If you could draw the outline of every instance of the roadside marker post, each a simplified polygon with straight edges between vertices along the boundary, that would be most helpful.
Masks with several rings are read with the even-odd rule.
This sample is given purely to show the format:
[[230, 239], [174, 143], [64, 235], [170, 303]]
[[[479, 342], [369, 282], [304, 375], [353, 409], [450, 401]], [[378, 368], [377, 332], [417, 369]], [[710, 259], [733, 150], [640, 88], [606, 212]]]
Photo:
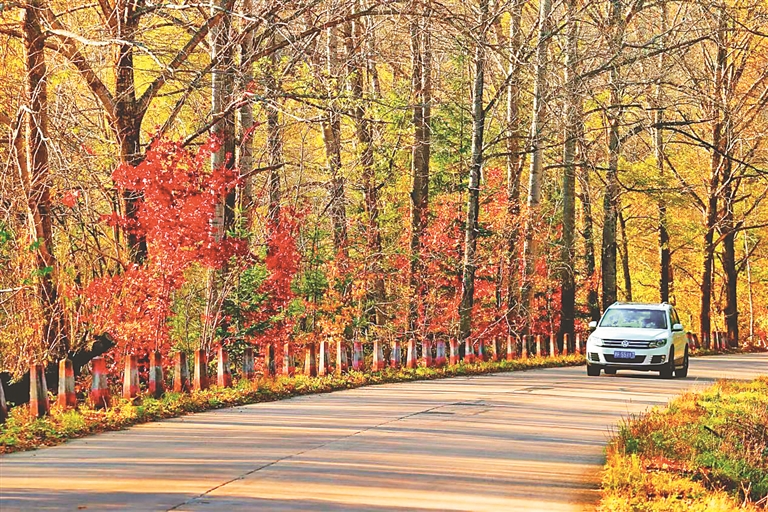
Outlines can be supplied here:
[[516, 353], [516, 338], [509, 333], [507, 336], [506, 357], [506, 361], [511, 361], [515, 359]]
[[173, 391], [178, 393], [190, 391], [190, 387], [189, 371], [186, 353], [182, 352], [177, 352], [174, 356], [174, 368]]
[[295, 372], [295, 368], [293, 363], [290, 346], [290, 342], [285, 342], [283, 348], [283, 374], [289, 376], [293, 376]]
[[521, 337], [522, 346], [521, 347], [521, 358], [523, 359], [527, 359], [528, 357], [528, 346], [529, 338], [526, 334]]
[[29, 410], [32, 418], [41, 418], [48, 415], [50, 410], [47, 393], [47, 384], [45, 379], [44, 366], [41, 364], [30, 364], [30, 391]]
[[317, 372], [319, 376], [325, 376], [328, 372], [328, 342], [325, 340], [321, 340], [319, 343], [319, 364]]
[[381, 343], [378, 339], [374, 339], [373, 344], [373, 358], [372, 371], [381, 371], [386, 367], [386, 363], [384, 359], [383, 351]]
[[96, 409], [109, 408], [111, 400], [107, 377], [106, 362], [103, 357], [96, 357], [91, 361], [92, 367], [92, 385], [89, 399], [93, 407]]
[[347, 369], [346, 347], [342, 340], [337, 340], [336, 347], [336, 366], [335, 370], [338, 375], [342, 375], [340, 374]]
[[207, 367], [207, 356], [204, 349], [199, 349], [195, 351], [194, 358], [194, 365], [193, 388], [196, 391], [201, 391], [208, 388]]
[[465, 351], [464, 362], [468, 364], [472, 364], [475, 360], [475, 356], [473, 350], [473, 345], [468, 337], [465, 341]]
[[73, 364], [71, 360], [66, 358], [59, 361], [59, 377], [57, 403], [61, 409], [74, 408], [77, 406], [77, 398], [75, 392], [75, 381], [74, 377]]
[[492, 361], [497, 362], [500, 360], [500, 351], [501, 353], [500, 344], [501, 346], [498, 336], [494, 336], [492, 344], [493, 344], [493, 348]]
[[416, 368], [417, 364], [416, 357], [416, 343], [415, 339], [409, 339], [407, 349], [407, 354], [406, 367], [410, 369]]
[[556, 357], [557, 355], [557, 349], [556, 345], [555, 334], [554, 333], [550, 333], [549, 342], [549, 357]]
[[444, 340], [440, 340], [436, 342], [436, 350], [435, 365], [439, 367], [445, 366], [447, 361], [446, 354], [446, 344]]
[[400, 368], [401, 362], [401, 344], [399, 340], [395, 340], [392, 345], [392, 348], [390, 356], [390, 367], [396, 369]]
[[313, 377], [317, 376], [316, 354], [315, 347], [314, 343], [310, 342], [305, 348], [304, 376], [308, 376]]
[[575, 352], [580, 355], [582, 355], [582, 350], [580, 333], [576, 333], [575, 336]]
[[243, 352], [242, 373], [242, 378], [248, 380], [252, 380], [255, 374], [255, 369], [254, 352], [253, 347], [246, 347]]
[[0, 424], [4, 423], [8, 417], [8, 408], [5, 396], [2, 382], [0, 380]]
[[217, 352], [217, 386], [224, 388], [231, 387], [232, 383], [232, 378], [230, 370], [228, 353], [224, 347], [220, 346]]
[[131, 400], [137, 397], [139, 393], [138, 361], [136, 355], [126, 355], [125, 362], [123, 380], [123, 389], [122, 394], [123, 398]]
[[450, 356], [449, 363], [451, 366], [459, 364], [459, 358], [458, 341], [455, 339], [451, 339], [449, 343], [450, 352]]
[[566, 357], [569, 353], [570, 336], [568, 333], [564, 333], [563, 336], [563, 348], [562, 355]]
[[542, 353], [541, 346], [541, 335], [536, 335], [535, 339], [536, 351], [536, 358], [541, 357]]
[[432, 347], [432, 342], [426, 339], [423, 339], [421, 344], [422, 348], [422, 359], [424, 367], [429, 368], [433, 366]]
[[163, 395], [164, 391], [162, 361], [162, 357], [160, 351], [154, 351], [149, 354], [150, 361], [149, 378], [149, 392], [152, 397], [159, 398]]
[[353, 370], [358, 371], [365, 371], [365, 367], [363, 347], [361, 342], [355, 341], [353, 344]]

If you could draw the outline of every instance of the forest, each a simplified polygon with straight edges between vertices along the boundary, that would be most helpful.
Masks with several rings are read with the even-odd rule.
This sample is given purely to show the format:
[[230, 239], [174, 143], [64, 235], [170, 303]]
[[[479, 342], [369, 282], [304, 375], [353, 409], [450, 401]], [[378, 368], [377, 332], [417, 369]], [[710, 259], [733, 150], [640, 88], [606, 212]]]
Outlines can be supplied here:
[[717, 331], [732, 345], [754, 345], [768, 336], [768, 147], [768, 4], [761, 0], [255, 0], [28, 0], [0, 2], [0, 367], [4, 385], [24, 379], [31, 361], [55, 368], [58, 359], [71, 357], [77, 374], [93, 357], [104, 355], [115, 374], [125, 354], [214, 352], [225, 346], [235, 358], [250, 346], [257, 352], [259, 372], [281, 368], [285, 344], [297, 352], [320, 341], [391, 345], [412, 340], [457, 340], [464, 354], [483, 355], [485, 340], [555, 333], [560, 345], [617, 300], [674, 303], [688, 331], [698, 334], [706, 347]]

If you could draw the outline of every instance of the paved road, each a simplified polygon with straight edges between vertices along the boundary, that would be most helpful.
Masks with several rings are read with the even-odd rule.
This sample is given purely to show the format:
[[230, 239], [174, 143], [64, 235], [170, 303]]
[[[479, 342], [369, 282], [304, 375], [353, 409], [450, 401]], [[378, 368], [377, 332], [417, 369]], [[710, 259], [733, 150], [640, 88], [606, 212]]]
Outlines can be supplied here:
[[663, 402], [681, 390], [722, 378], [749, 378], [768, 371], [768, 354], [693, 359], [687, 380], [662, 381], [649, 374], [625, 372], [615, 377], [588, 378], [583, 367], [544, 370], [445, 380], [384, 385], [197, 414], [69, 442], [61, 446], [0, 457], [0, 511], [17, 510], [411, 510], [590, 510], [599, 498], [596, 488], [605, 442], [619, 419]]

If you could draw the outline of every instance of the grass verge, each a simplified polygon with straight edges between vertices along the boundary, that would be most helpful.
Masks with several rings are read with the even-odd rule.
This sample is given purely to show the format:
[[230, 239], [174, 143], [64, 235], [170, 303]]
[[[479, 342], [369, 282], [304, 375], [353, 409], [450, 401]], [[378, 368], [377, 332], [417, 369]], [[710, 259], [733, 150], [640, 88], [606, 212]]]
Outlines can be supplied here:
[[768, 376], [749, 382], [722, 381], [702, 391], [682, 395], [663, 408], [656, 408], [621, 424], [615, 437], [607, 448], [607, 459], [603, 474], [603, 493], [599, 511], [708, 511], [765, 510], [768, 506]]
[[352, 371], [339, 376], [308, 377], [301, 375], [293, 377], [282, 376], [272, 379], [241, 380], [232, 388], [212, 387], [203, 391], [188, 393], [167, 393], [159, 400], [144, 395], [138, 403], [113, 397], [114, 406], [106, 410], [95, 410], [82, 403], [78, 409], [62, 411], [53, 406], [50, 416], [39, 419], [30, 419], [26, 407], [13, 408], [7, 422], [0, 426], [0, 454], [59, 444], [67, 440], [100, 432], [123, 429], [132, 425], [214, 409], [283, 399], [295, 396], [361, 387], [366, 385], [447, 378], [451, 377], [580, 365], [585, 362], [584, 356], [570, 355], [551, 358], [533, 358], [508, 361], [461, 364], [442, 368], [390, 369], [369, 373]]

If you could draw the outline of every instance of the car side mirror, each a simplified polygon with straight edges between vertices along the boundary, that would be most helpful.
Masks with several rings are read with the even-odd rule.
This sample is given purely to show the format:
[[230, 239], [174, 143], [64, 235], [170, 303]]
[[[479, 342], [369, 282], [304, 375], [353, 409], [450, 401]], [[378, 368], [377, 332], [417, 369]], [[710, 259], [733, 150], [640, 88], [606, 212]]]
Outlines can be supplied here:
[[678, 323], [672, 326], [672, 331], [683, 331], [684, 329], [682, 324]]
[[597, 322], [595, 321], [590, 321], [588, 325], [589, 329], [591, 330], [595, 330], [597, 327]]

